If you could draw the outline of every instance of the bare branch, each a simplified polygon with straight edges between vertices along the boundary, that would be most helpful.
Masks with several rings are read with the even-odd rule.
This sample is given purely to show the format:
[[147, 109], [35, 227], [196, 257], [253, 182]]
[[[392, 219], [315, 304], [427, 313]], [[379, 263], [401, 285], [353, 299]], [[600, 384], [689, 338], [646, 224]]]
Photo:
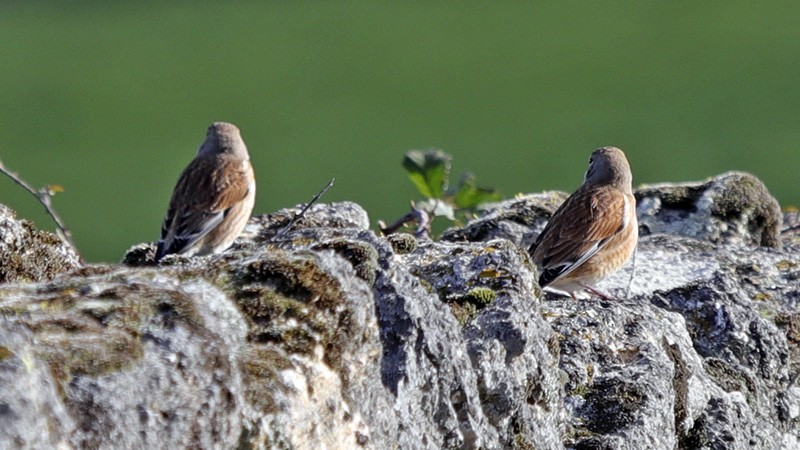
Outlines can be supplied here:
[[378, 221], [378, 225], [382, 234], [385, 236], [395, 233], [399, 229], [404, 226], [408, 223], [416, 221], [415, 211], [411, 211], [398, 219], [390, 225], [387, 226], [385, 222], [381, 220]]
[[422, 209], [417, 208], [415, 203], [412, 200], [411, 205], [411, 211], [387, 227], [383, 221], [379, 221], [378, 224], [381, 232], [384, 236], [395, 233], [399, 229], [407, 224], [412, 222], [417, 224], [413, 234], [417, 237], [424, 237], [428, 236], [430, 232], [431, 222], [430, 216], [428, 212]]
[[24, 189], [33, 195], [44, 207], [46, 212], [53, 220], [57, 227], [56, 233], [63, 242], [72, 249], [79, 258], [82, 264], [83, 261], [77, 248], [72, 238], [71, 232], [52, 206], [51, 199], [56, 190], [51, 186], [46, 186], [39, 189], [34, 188], [24, 180], [16, 173], [8, 169], [0, 159], [0, 171], [7, 176]]
[[300, 212], [292, 218], [290, 222], [273, 237], [273, 241], [274, 240], [278, 239], [291, 229], [305, 214], [308, 210], [325, 192], [333, 186], [335, 179], [336, 178], [332, 178], [323, 189], [316, 194], [311, 200], [310, 202], [306, 204]]

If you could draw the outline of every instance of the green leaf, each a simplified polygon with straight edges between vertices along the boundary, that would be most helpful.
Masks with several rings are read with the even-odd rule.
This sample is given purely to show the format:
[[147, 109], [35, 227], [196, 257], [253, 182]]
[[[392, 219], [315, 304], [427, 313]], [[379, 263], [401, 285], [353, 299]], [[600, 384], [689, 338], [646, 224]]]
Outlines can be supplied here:
[[428, 198], [441, 198], [447, 188], [452, 156], [436, 148], [423, 151], [417, 150], [411, 150], [406, 153], [403, 162], [403, 167], [407, 170], [409, 177], [422, 195]]
[[457, 208], [469, 209], [473, 208], [483, 203], [498, 201], [502, 199], [501, 193], [493, 188], [484, 188], [476, 186], [475, 176], [469, 173], [465, 173], [462, 177], [459, 187], [454, 196], [454, 202]]

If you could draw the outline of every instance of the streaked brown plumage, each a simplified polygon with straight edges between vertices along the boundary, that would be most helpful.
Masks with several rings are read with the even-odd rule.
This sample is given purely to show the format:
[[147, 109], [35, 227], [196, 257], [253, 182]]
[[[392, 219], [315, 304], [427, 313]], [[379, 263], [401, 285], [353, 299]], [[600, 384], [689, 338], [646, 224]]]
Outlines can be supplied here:
[[219, 253], [227, 249], [240, 234], [251, 214], [255, 198], [255, 180], [247, 149], [236, 126], [222, 122], [216, 122], [210, 126], [205, 140], [199, 149], [195, 158], [182, 173], [175, 187], [163, 224], [156, 254], [156, 262], [168, 254], [177, 253], [189, 256]]
[[638, 242], [638, 226], [635, 207], [635, 199], [632, 192], [632, 174], [624, 153], [616, 147], [604, 147], [593, 151], [583, 184], [560, 206], [529, 250], [533, 261], [540, 269], [539, 283], [542, 287], [566, 293], [575, 298], [576, 293], [584, 290], [604, 296], [593, 287], [595, 283], [622, 267], [631, 256]]

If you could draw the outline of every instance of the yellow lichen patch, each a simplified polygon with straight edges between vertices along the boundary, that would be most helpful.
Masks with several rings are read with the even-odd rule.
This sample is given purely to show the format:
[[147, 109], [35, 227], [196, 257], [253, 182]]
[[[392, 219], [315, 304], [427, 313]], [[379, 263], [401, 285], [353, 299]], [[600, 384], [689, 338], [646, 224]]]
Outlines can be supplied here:
[[571, 395], [580, 396], [582, 397], [589, 393], [591, 389], [589, 385], [585, 383], [582, 383], [578, 385], [570, 392]]
[[496, 278], [500, 276], [501, 272], [495, 269], [484, 269], [484, 270], [480, 272], [478, 276], [481, 278]]
[[4, 360], [14, 356], [14, 354], [11, 350], [4, 346], [0, 346], [0, 362], [4, 361]]
[[786, 260], [782, 260], [776, 263], [776, 268], [781, 271], [785, 271], [793, 269], [800, 267], [800, 263], [794, 261]]

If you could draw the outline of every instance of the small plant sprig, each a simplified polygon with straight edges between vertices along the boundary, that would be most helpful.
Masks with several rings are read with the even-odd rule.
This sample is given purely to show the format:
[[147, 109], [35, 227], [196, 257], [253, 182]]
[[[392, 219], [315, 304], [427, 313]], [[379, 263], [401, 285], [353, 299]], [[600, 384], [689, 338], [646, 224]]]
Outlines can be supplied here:
[[37, 198], [37, 199], [44, 207], [46, 212], [53, 220], [57, 227], [56, 233], [62, 241], [73, 250], [78, 257], [80, 262], [84, 263], [81, 257], [77, 247], [73, 241], [71, 232], [57, 213], [52, 205], [51, 199], [56, 193], [63, 192], [64, 189], [59, 185], [47, 185], [39, 189], [34, 188], [16, 173], [10, 170], [0, 160], [0, 171], [28, 192]]
[[392, 234], [404, 226], [414, 224], [413, 234], [418, 237], [430, 236], [432, 223], [435, 217], [444, 217], [456, 223], [462, 223], [474, 215], [475, 209], [483, 203], [501, 200], [502, 196], [496, 189], [477, 187], [475, 175], [468, 173], [463, 173], [457, 186], [450, 187], [449, 178], [452, 160], [452, 155], [438, 149], [410, 150], [404, 156], [403, 165], [410, 179], [426, 200], [411, 202], [411, 211], [389, 226], [379, 220], [379, 227], [384, 235]]

